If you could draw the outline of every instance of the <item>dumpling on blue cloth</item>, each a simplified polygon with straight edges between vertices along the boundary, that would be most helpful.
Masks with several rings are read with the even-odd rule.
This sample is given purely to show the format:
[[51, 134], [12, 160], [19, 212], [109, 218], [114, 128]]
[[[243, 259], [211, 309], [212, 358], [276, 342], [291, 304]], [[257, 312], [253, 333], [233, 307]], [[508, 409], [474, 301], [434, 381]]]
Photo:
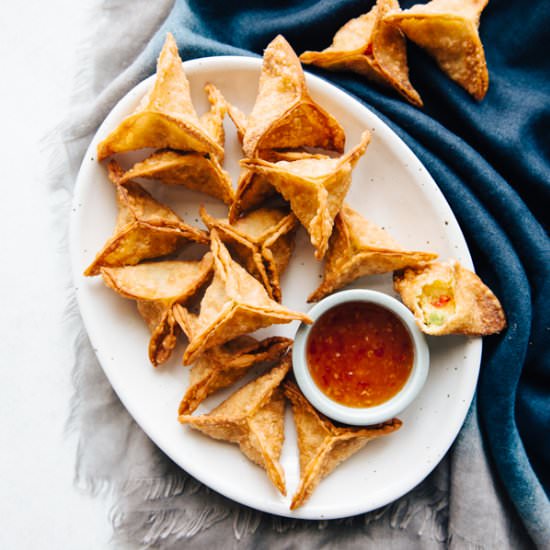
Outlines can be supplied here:
[[405, 38], [401, 31], [384, 20], [386, 14], [399, 9], [398, 0], [378, 0], [369, 12], [349, 21], [336, 33], [330, 46], [322, 51], [306, 51], [299, 56], [302, 63], [311, 64], [333, 71], [348, 70], [364, 76], [375, 83], [392, 87], [411, 103], [419, 107], [423, 106], [422, 99], [410, 82]]
[[417, 4], [407, 10], [388, 14], [383, 20], [398, 28], [412, 41], [424, 49], [435, 59], [442, 70], [453, 80], [461, 86], [478, 101], [483, 99], [488, 89], [489, 79], [483, 46], [478, 33], [480, 15], [489, 0], [433, 0], [426, 4]]

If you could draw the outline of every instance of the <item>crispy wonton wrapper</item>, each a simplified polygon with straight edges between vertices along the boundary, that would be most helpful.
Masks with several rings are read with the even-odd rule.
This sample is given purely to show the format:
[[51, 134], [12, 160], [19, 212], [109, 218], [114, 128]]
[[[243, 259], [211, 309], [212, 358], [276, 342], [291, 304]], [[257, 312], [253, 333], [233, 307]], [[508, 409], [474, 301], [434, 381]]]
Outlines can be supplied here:
[[429, 335], [461, 334], [482, 336], [500, 332], [506, 327], [506, 318], [500, 302], [492, 292], [475, 273], [465, 268], [454, 259], [444, 263], [434, 262], [423, 267], [406, 269], [394, 274], [394, 288], [400, 295], [405, 305], [412, 311], [421, 330]]
[[315, 249], [315, 257], [320, 260], [324, 257], [333, 228], [334, 218], [341, 208], [351, 182], [353, 168], [365, 151], [370, 140], [370, 133], [366, 130], [362, 135], [360, 143], [346, 154], [338, 158], [309, 158], [292, 161], [283, 161], [272, 163], [259, 159], [248, 159], [240, 162], [247, 169], [268, 178], [270, 182], [290, 204], [292, 210], [310, 235], [310, 240]]
[[[155, 368], [168, 360], [177, 344], [177, 337], [180, 330], [173, 313], [173, 308], [161, 302], [138, 300], [137, 305], [138, 311], [147, 324], [151, 332], [151, 336], [148, 347], [148, 355], [151, 363]], [[105, 269], [126, 269], [124, 268], [102, 268]]]
[[192, 190], [202, 192], [221, 200], [230, 206], [234, 199], [234, 192], [229, 174], [223, 169], [215, 156], [192, 152], [180, 152], [169, 150], [162, 150], [154, 153], [142, 161], [137, 163], [121, 177], [120, 183], [123, 184], [127, 181], [136, 178], [143, 178], [154, 179], [167, 184], [180, 185]]
[[[277, 194], [275, 189], [270, 182], [269, 176], [243, 168], [238, 181], [234, 200], [230, 208], [228, 216], [230, 223], [235, 223], [242, 214], [260, 205], [273, 196]], [[262, 151], [262, 159], [270, 162], [291, 161], [310, 159], [327, 159], [332, 158], [327, 155], [302, 151], [281, 151], [271, 150], [269, 151]]]
[[134, 266], [107, 268], [101, 268], [101, 274], [106, 285], [122, 296], [137, 301], [138, 310], [147, 323], [152, 333], [149, 345], [149, 357], [153, 365], [157, 366], [168, 359], [176, 344], [177, 326], [172, 309], [175, 304], [182, 303], [192, 297], [209, 278], [213, 265], [212, 255], [208, 252], [201, 261], [175, 261], [147, 262]]
[[223, 159], [223, 147], [220, 143], [221, 127], [219, 120], [222, 111], [225, 115], [225, 104], [221, 104], [216, 90], [211, 88], [206, 89], [211, 105], [211, 113], [200, 120], [191, 101], [190, 86], [184, 71], [176, 43], [172, 35], [168, 33], [157, 63], [157, 73], [153, 87], [145, 96], [135, 112], [126, 119], [97, 146], [98, 159], [101, 160], [113, 154], [145, 148], [167, 148], [213, 154], [219, 158]]
[[488, 89], [489, 79], [484, 51], [478, 32], [480, 15], [489, 0], [433, 0], [426, 4], [416, 5], [405, 11], [387, 14], [384, 21], [399, 28], [408, 38], [426, 50], [437, 62], [442, 70], [453, 80], [461, 86], [478, 101], [483, 99]]
[[242, 452], [253, 462], [265, 469], [270, 480], [282, 494], [286, 495], [284, 472], [279, 462], [284, 436], [284, 413], [285, 405], [283, 393], [279, 386], [291, 367], [290, 358], [287, 354], [280, 364], [267, 373], [249, 383], [237, 391], [208, 414], [199, 416], [179, 415], [179, 422], [187, 424], [213, 438], [238, 444]]
[[234, 200], [229, 210], [228, 218], [231, 223], [235, 223], [243, 213], [247, 212], [260, 205], [275, 195], [276, 191], [270, 182], [269, 176], [246, 169], [242, 168], [238, 182]]
[[300, 482], [289, 509], [293, 510], [304, 504], [322, 479], [332, 472], [337, 466], [358, 451], [370, 440], [393, 432], [401, 427], [402, 423], [399, 419], [395, 418], [383, 423], [363, 428], [355, 427], [337, 427], [329, 419], [317, 412], [302, 394], [296, 385], [287, 381], [284, 385], [284, 394], [290, 401], [292, 405], [294, 420], [296, 427], [300, 460]]
[[[223, 151], [225, 140], [225, 133], [223, 123], [224, 118], [227, 113], [227, 103], [217, 87], [210, 83], [206, 83], [204, 89], [210, 104], [210, 110], [203, 114], [200, 118], [201, 124], [208, 134], [220, 147]], [[223, 161], [223, 153], [219, 159]]]
[[259, 157], [261, 150], [305, 147], [317, 147], [342, 152], [345, 144], [345, 134], [338, 121], [322, 108], [310, 97], [301, 65], [293, 49], [280, 34], [269, 44], [264, 53], [262, 70], [260, 75], [258, 95], [251, 114], [247, 119], [235, 108], [228, 110], [243, 136], [243, 151], [248, 158]]
[[[292, 343], [291, 339], [280, 337], [267, 338], [259, 341], [247, 335], [243, 335], [222, 345], [211, 348], [203, 353], [191, 368], [189, 386], [180, 403], [178, 414], [191, 414], [205, 398], [217, 391], [233, 384], [243, 377], [255, 364], [278, 361], [288, 350]], [[190, 341], [192, 339], [196, 325], [196, 317], [191, 314], [181, 315], [178, 311], [184, 307], [177, 304], [174, 308], [174, 317]]]
[[118, 213], [114, 234], [106, 243], [89, 267], [85, 270], [84, 275], [89, 276], [98, 275], [101, 267], [118, 267], [137, 264], [144, 259], [156, 258], [172, 253], [184, 244], [191, 241], [207, 244], [209, 239], [206, 233], [187, 224], [168, 207], [158, 202], [136, 182], [127, 181], [124, 186], [119, 184], [124, 171], [115, 161], [111, 161], [108, 168], [109, 178], [116, 186]]
[[422, 265], [436, 258], [437, 254], [429, 252], [404, 250], [385, 230], [368, 221], [355, 211], [345, 204], [335, 220], [334, 229], [330, 239], [324, 267], [324, 278], [321, 284], [308, 298], [308, 302], [318, 301], [327, 295], [362, 276], [391, 272], [405, 267]]
[[246, 115], [239, 109], [235, 106], [226, 101], [226, 108], [229, 115], [235, 126], [237, 134], [238, 139], [242, 147], [244, 138], [248, 121]]
[[263, 284], [271, 299], [281, 302], [281, 296], [280, 277], [287, 266], [294, 247], [295, 228], [297, 227], [297, 219], [293, 214], [283, 210], [262, 208], [254, 211], [232, 224], [226, 219], [216, 219], [211, 217], [202, 206], [199, 212], [203, 221], [209, 229], [216, 228], [222, 242], [229, 245], [243, 263], [247, 270], [259, 281]]
[[377, 83], [392, 87], [411, 103], [419, 107], [424, 106], [421, 98], [410, 82], [405, 38], [399, 30], [386, 22], [384, 18], [390, 11], [399, 10], [398, 0], [378, 0], [369, 12], [347, 22], [336, 34], [330, 47], [320, 52], [306, 51], [299, 56], [303, 63], [315, 65], [333, 71], [348, 70], [358, 73]]
[[[311, 319], [303, 313], [290, 310], [270, 299], [263, 285], [232, 259], [219, 237], [217, 230], [213, 228], [210, 235], [211, 247], [214, 258], [214, 277], [200, 304], [200, 312], [197, 322], [197, 329], [184, 354], [184, 364], [189, 366], [205, 350], [227, 342], [237, 337], [274, 324], [285, 324], [297, 319], [311, 324]], [[185, 316], [187, 311], [183, 309], [179, 312]]]

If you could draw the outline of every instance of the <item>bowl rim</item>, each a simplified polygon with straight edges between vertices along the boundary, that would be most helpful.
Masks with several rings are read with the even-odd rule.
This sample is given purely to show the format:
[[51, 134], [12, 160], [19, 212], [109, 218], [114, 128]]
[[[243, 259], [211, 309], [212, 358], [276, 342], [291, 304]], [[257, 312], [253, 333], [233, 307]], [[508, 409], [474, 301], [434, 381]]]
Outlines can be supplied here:
[[[360, 426], [378, 424], [391, 419], [408, 407], [420, 392], [427, 378], [429, 367], [429, 350], [424, 335], [417, 326], [414, 316], [400, 301], [385, 293], [368, 289], [351, 289], [334, 293], [318, 302], [309, 310], [308, 315], [314, 322], [309, 325], [301, 322], [296, 332], [292, 351], [293, 371], [298, 385], [305, 396], [314, 407], [331, 419], [347, 424]], [[410, 335], [414, 351], [413, 367], [405, 384], [397, 394], [387, 401], [379, 405], [361, 408], [351, 407], [337, 403], [321, 391], [312, 378], [307, 364], [306, 349], [308, 338], [315, 323], [324, 313], [341, 304], [356, 301], [371, 303], [378, 305], [392, 312], [400, 319]]]

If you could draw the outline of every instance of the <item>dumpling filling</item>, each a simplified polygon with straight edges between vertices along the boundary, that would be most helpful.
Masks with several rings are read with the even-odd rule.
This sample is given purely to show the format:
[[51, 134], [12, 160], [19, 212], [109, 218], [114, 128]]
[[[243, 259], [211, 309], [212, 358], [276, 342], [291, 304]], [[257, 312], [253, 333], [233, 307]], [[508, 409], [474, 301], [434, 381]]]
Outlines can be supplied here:
[[421, 294], [419, 298], [419, 306], [423, 314], [423, 321], [426, 326], [443, 326], [447, 321], [455, 312], [455, 306], [454, 291], [452, 287], [448, 282], [438, 280], [431, 284], [423, 286]]

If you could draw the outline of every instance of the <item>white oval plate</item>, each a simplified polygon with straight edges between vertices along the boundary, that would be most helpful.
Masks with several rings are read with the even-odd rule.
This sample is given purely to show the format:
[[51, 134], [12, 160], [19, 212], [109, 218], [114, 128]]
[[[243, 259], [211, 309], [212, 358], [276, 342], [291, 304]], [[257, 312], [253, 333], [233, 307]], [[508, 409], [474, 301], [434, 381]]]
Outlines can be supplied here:
[[[104, 286], [100, 277], [86, 278], [81, 274], [112, 233], [117, 212], [112, 184], [107, 179], [105, 166], [95, 160], [96, 145], [132, 111], [152, 83], [152, 77], [139, 84], [118, 103], [100, 127], [85, 155], [76, 184], [71, 225], [71, 256], [78, 301], [85, 326], [104, 371], [124, 405], [150, 438], [175, 462], [199, 480], [225, 496], [256, 509], [283, 516], [314, 519], [346, 517], [376, 509], [404, 495], [424, 479], [440, 461], [455, 438], [463, 422], [475, 390], [481, 357], [481, 339], [458, 337], [429, 338], [431, 365], [428, 380], [418, 399], [400, 415], [404, 426], [396, 433], [369, 443], [321, 482], [307, 503], [293, 513], [288, 508], [299, 479], [298, 453], [292, 416], [287, 409], [286, 436], [281, 462], [285, 470], [288, 496], [283, 498], [270, 483], [263, 470], [246, 459], [235, 445], [216, 441], [177, 423], [177, 406], [187, 386], [188, 368], [181, 366], [182, 344], [168, 363], [154, 370], [147, 357], [149, 333], [133, 302], [122, 298]], [[404, 247], [437, 251], [442, 259], [453, 257], [472, 269], [471, 258], [461, 230], [439, 188], [413, 153], [389, 127], [359, 102], [327, 82], [308, 73], [307, 80], [312, 96], [339, 120], [347, 133], [347, 149], [357, 143], [364, 128], [372, 130], [372, 141], [353, 173], [353, 182], [346, 200], [366, 217], [387, 230]], [[256, 96], [261, 59], [241, 57], [211, 57], [183, 63], [191, 84], [191, 93], [199, 115], [208, 109], [203, 87], [206, 82], [213, 82], [227, 98], [246, 113], [250, 112]], [[292, 309], [307, 311], [306, 297], [320, 282], [321, 264], [315, 261], [306, 233], [300, 228], [294, 254], [282, 281], [284, 305]], [[188, 222], [199, 226], [198, 206], [203, 202], [213, 216], [226, 216], [227, 207], [203, 194], [150, 182], [146, 185], [160, 201], [165, 201]], [[233, 125], [226, 119], [226, 168], [236, 182], [242, 154]], [[393, 294], [390, 274], [360, 279], [352, 287], [364, 287]], [[262, 335], [294, 336], [296, 322], [263, 330]], [[208, 411], [229, 394], [230, 389], [205, 401], [197, 413]]]

